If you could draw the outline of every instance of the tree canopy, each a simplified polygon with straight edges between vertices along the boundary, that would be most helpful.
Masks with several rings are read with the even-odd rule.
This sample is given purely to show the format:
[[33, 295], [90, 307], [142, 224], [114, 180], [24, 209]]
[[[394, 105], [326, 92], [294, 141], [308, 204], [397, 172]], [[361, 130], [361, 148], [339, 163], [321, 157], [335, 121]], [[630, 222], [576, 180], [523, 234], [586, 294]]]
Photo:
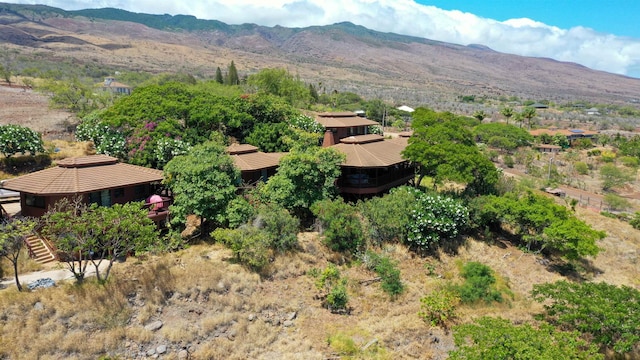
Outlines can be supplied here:
[[403, 153], [404, 157], [418, 164], [420, 173], [420, 180], [425, 176], [431, 176], [436, 183], [440, 184], [446, 181], [452, 181], [467, 185], [467, 191], [478, 194], [487, 194], [495, 191], [495, 185], [498, 180], [498, 172], [492, 162], [480, 152], [473, 139], [471, 132], [461, 125], [466, 120], [457, 118], [451, 113], [436, 113], [430, 110], [419, 110], [414, 113], [413, 126], [414, 134], [409, 140], [409, 144]]
[[578, 331], [586, 336], [586, 338], [621, 353], [630, 352], [640, 341], [640, 291], [626, 286], [617, 286], [604, 283], [572, 283], [564, 281], [534, 285], [532, 293], [535, 300], [544, 304], [545, 311], [540, 317], [558, 326]]
[[0, 256], [4, 257], [10, 261], [13, 266], [16, 285], [18, 290], [23, 291], [18, 276], [18, 263], [20, 253], [24, 245], [25, 239], [28, 235], [32, 234], [38, 221], [27, 218], [22, 219], [16, 218], [12, 218], [8, 219], [0, 220]]
[[236, 189], [235, 185], [240, 177], [240, 172], [234, 165], [233, 161], [229, 155], [225, 153], [225, 147], [221, 140], [213, 140], [194, 146], [188, 154], [177, 156], [167, 163], [164, 169], [165, 176], [163, 182], [170, 188], [174, 195], [174, 203], [169, 207], [172, 214], [172, 224], [178, 225], [185, 222], [187, 215], [195, 214], [205, 220], [223, 224], [225, 220], [224, 213], [227, 205], [235, 196]]
[[453, 327], [454, 340], [457, 348], [449, 353], [449, 358], [453, 360], [474, 360], [497, 359], [528, 360], [547, 360], [604, 359], [604, 356], [598, 353], [597, 348], [580, 339], [578, 332], [566, 332], [560, 331], [548, 324], [540, 324], [537, 328], [529, 324], [514, 325], [508, 320], [499, 318], [483, 317], [473, 323], [458, 325]]
[[522, 146], [528, 146], [533, 141], [533, 137], [525, 130], [509, 124], [501, 123], [489, 123], [485, 124], [480, 124], [472, 130], [478, 141], [486, 143], [491, 146], [499, 148], [503, 150], [510, 151]]
[[276, 174], [269, 179], [265, 184], [258, 189], [259, 196], [267, 202], [274, 202], [280, 204], [296, 214], [304, 218], [312, 204], [320, 200], [333, 198], [336, 194], [335, 182], [340, 174], [340, 164], [345, 160], [345, 155], [332, 148], [311, 147], [304, 149], [295, 148], [280, 160], [280, 164]]

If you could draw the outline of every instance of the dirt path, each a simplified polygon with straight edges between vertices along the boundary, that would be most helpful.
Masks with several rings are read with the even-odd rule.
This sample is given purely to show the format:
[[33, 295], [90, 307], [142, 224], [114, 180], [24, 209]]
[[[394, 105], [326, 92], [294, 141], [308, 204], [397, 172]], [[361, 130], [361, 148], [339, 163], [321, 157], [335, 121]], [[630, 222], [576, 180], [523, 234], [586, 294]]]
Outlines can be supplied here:
[[[22, 286], [26, 288], [27, 285], [32, 282], [41, 279], [49, 278], [57, 283], [60, 281], [74, 280], [74, 276], [65, 263], [59, 263], [55, 265], [56, 269], [44, 270], [23, 274], [19, 274], [19, 280]], [[15, 287], [15, 281], [13, 272], [0, 280], [0, 290], [12, 287]], [[95, 276], [95, 268], [92, 263], [88, 265], [85, 277]], [[103, 272], [108, 266], [108, 261], [103, 261], [99, 267], [100, 271]]]

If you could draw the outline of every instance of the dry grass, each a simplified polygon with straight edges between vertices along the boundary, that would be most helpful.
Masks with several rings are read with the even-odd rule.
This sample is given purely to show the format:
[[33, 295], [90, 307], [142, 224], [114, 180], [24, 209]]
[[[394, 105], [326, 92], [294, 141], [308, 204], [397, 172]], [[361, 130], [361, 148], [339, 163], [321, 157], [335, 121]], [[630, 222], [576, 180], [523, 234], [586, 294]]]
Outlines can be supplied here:
[[62, 140], [55, 139], [53, 140], [44, 142], [45, 148], [49, 153], [53, 161], [73, 157], [95, 154], [95, 149], [92, 142], [82, 142]]
[[[419, 318], [420, 298], [438, 288], [459, 281], [459, 265], [468, 261], [480, 261], [495, 270], [499, 285], [513, 292], [513, 298], [503, 304], [460, 306], [455, 323], [466, 322], [483, 315], [499, 316], [516, 321], [529, 321], [540, 308], [528, 295], [534, 283], [554, 281], [563, 278], [539, 263], [538, 258], [496, 240], [496, 246], [469, 239], [455, 254], [442, 252], [435, 257], [421, 258], [398, 244], [378, 249], [398, 261], [406, 291], [394, 300], [390, 300], [377, 283], [361, 283], [377, 276], [358, 263], [340, 265], [340, 271], [348, 280], [350, 315], [333, 314], [321, 306], [314, 278], [306, 274], [313, 268], [323, 269], [335, 256], [320, 244], [315, 233], [300, 234], [300, 251], [279, 256], [262, 276], [248, 271], [233, 261], [230, 251], [218, 245], [202, 244], [174, 253], [142, 260], [131, 259], [114, 267], [112, 280], [104, 286], [89, 281], [82, 286], [63, 284], [55, 288], [22, 294], [10, 288], [0, 291], [0, 357], [53, 359], [58, 358], [81, 359], [105, 356], [135, 358], [162, 344], [169, 348], [163, 358], [176, 359], [178, 352], [185, 349], [196, 359], [220, 358], [231, 359], [320, 359], [341, 356], [357, 359], [445, 359], [453, 346], [451, 333], [439, 328], [431, 328]], [[624, 240], [622, 248], [613, 246], [620, 241], [613, 235], [601, 245], [607, 250], [595, 262], [603, 271], [596, 279], [613, 272], [613, 258], [640, 248], [637, 238]], [[631, 258], [619, 262], [623, 273], [616, 278], [617, 283], [633, 282], [637, 269]], [[159, 331], [146, 330], [144, 326], [159, 319], [164, 324]], [[604, 227], [613, 226], [598, 217]], [[364, 345], [374, 340], [374, 344], [363, 350]]]

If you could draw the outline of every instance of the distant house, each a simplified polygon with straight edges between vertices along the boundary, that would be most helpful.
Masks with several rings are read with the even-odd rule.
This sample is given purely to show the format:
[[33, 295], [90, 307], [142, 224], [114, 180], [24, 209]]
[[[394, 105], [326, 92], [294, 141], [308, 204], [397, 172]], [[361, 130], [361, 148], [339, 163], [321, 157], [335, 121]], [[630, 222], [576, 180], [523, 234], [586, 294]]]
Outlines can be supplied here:
[[368, 134], [368, 127], [374, 125], [379, 125], [378, 122], [361, 117], [352, 112], [326, 112], [324, 113], [317, 114], [316, 121], [332, 134], [332, 135], [329, 139], [325, 133], [324, 141], [330, 141], [331, 145], [339, 143], [340, 139], [350, 136], [364, 135]]
[[535, 137], [538, 137], [543, 134], [547, 134], [553, 136], [559, 134], [566, 136], [569, 142], [572, 143], [577, 140], [583, 138], [592, 139], [597, 138], [598, 132], [596, 131], [580, 129], [564, 129], [550, 128], [548, 129], [539, 129], [531, 130], [530, 134]]
[[[133, 201], [144, 201], [156, 192], [163, 177], [163, 171], [119, 162], [117, 158], [104, 155], [93, 155], [66, 159], [57, 162], [57, 166], [3, 181], [2, 188], [20, 192], [21, 215], [26, 216], [40, 217], [52, 206], [62, 198], [72, 198], [79, 195], [84, 203], [94, 203], [104, 206], [109, 206], [117, 203], [121, 204]], [[165, 220], [168, 215], [167, 208], [172, 200], [168, 197], [163, 197], [162, 205], [154, 204], [148, 216], [157, 222]]]
[[586, 109], [585, 112], [586, 115], [593, 115], [597, 116], [601, 115], [601, 114], [598, 108], [592, 107], [593, 108]]
[[266, 182], [269, 177], [275, 174], [280, 160], [285, 153], [268, 153], [260, 152], [257, 147], [249, 144], [234, 144], [226, 148], [226, 151], [232, 158], [236, 167], [241, 171], [242, 186], [254, 186], [257, 182], [262, 181]]
[[535, 108], [536, 109], [547, 109], [548, 107], [548, 105], [541, 103], [535, 103], [528, 106]]
[[403, 111], [411, 113], [415, 111], [416, 110], [408, 106], [404, 105], [403, 105], [399, 107], [397, 107], [397, 110]]
[[119, 94], [130, 95], [132, 91], [131, 87], [125, 84], [116, 81], [115, 77], [106, 77], [101, 87], [103, 91], [107, 91], [111, 92], [115, 94]]
[[550, 153], [554, 154], [560, 152], [562, 148], [561, 146], [546, 144], [540, 144], [536, 146], [536, 149], [543, 153]]

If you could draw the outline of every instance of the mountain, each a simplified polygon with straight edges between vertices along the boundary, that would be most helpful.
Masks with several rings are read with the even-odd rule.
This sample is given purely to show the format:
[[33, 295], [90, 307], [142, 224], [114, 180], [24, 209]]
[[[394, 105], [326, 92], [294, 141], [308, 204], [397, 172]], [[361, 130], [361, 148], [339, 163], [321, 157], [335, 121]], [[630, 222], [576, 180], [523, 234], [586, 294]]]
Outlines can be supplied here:
[[252, 24], [230, 25], [214, 20], [201, 20], [192, 16], [139, 14], [112, 8], [69, 11], [41, 5], [21, 5], [0, 3], [0, 43], [4, 51], [5, 62], [13, 60], [13, 67], [21, 67], [17, 58], [39, 59], [40, 63], [62, 64], [69, 63], [78, 66], [102, 67], [109, 71], [128, 70], [159, 72], [187, 72], [200, 77], [214, 77], [216, 66], [225, 69], [233, 59], [241, 74], [250, 74], [268, 67], [285, 67], [305, 81], [319, 85], [321, 91], [353, 91], [365, 96], [414, 105], [430, 105], [453, 103], [462, 95], [488, 96], [496, 98], [501, 96], [561, 102], [584, 100], [599, 103], [627, 104], [636, 106], [640, 92], [640, 79], [593, 70], [577, 64], [501, 53], [482, 45], [474, 44], [466, 46], [395, 34], [378, 32], [348, 22], [302, 28], [268, 27]]

